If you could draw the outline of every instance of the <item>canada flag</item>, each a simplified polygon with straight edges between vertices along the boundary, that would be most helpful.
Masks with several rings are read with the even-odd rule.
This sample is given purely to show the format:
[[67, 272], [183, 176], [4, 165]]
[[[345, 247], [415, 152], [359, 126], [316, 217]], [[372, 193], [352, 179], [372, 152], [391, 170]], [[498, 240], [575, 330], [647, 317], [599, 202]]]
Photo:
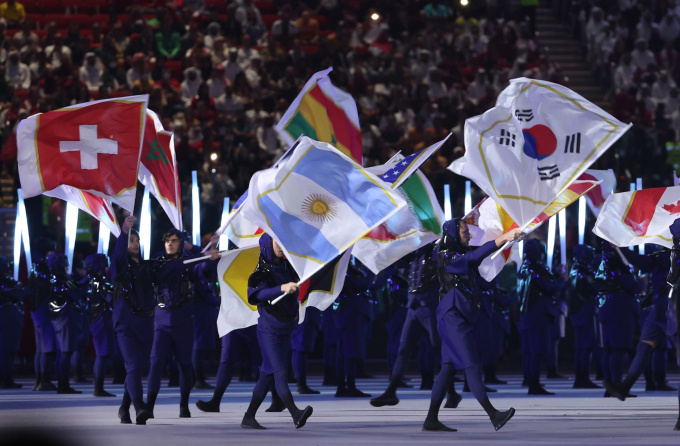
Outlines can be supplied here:
[[622, 247], [651, 243], [655, 243], [668, 247], [672, 247], [672, 238], [669, 227], [680, 215], [680, 187], [668, 187], [666, 188], [656, 188], [620, 193], [609, 196], [600, 213], [593, 230], [595, 234], [617, 246]]
[[138, 168], [146, 121], [146, 108], [149, 95], [142, 95], [84, 103], [42, 114], [34, 115], [20, 122], [17, 133], [19, 174], [25, 198], [36, 196], [63, 186], [68, 186], [112, 201], [132, 213], [134, 206]]

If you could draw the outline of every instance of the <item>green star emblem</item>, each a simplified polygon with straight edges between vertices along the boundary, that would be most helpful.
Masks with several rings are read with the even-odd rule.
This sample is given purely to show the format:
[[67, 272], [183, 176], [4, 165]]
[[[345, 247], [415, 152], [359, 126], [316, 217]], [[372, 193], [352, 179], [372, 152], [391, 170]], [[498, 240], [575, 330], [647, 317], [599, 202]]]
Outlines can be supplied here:
[[147, 156], [146, 159], [147, 162], [158, 160], [162, 160], [163, 164], [168, 164], [168, 160], [160, 144], [156, 135], [153, 142], [146, 142], [151, 146], [151, 150]]

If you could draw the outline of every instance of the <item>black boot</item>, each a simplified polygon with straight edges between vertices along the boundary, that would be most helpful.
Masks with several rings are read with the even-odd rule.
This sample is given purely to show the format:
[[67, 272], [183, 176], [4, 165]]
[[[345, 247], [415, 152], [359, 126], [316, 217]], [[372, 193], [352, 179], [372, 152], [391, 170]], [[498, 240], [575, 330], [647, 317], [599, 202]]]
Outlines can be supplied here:
[[666, 380], [666, 374], [665, 370], [659, 370], [654, 372], [654, 376], [655, 380], [656, 388], [657, 391], [678, 391], [674, 387], [669, 386]]
[[317, 391], [312, 389], [308, 387], [306, 380], [306, 378], [302, 377], [298, 377], [297, 382], [297, 393], [302, 395], [313, 394], [320, 394], [320, 391]]
[[129, 409], [130, 408], [126, 409], [121, 406], [119, 409], [118, 414], [121, 424], [132, 424], [132, 421], [130, 415]]
[[555, 393], [547, 391], [541, 386], [538, 377], [531, 380], [529, 386], [528, 395], [544, 396], [555, 395]]
[[212, 412], [216, 413], [220, 412], [220, 403], [212, 400], [212, 399], [206, 402], [199, 400], [196, 403], [196, 405], [199, 409], [200, 410], [204, 412]]
[[447, 395], [447, 399], [444, 405], [444, 408], [457, 408], [459, 404], [462, 400], [463, 399], [461, 395], [454, 391], [452, 392], [448, 392]]
[[[142, 408], [139, 410], [136, 409], [136, 420], [135, 420], [137, 425], [146, 425], [146, 421], [150, 418], [152, 418], [152, 413], [148, 410], [146, 408]], [[129, 417], [129, 412], [128, 415]]]
[[247, 414], [245, 414], [241, 424], [241, 427], [245, 429], [266, 430], [266, 428], [259, 424], [256, 420], [254, 416], [250, 416]]
[[348, 384], [346, 392], [345, 395], [346, 397], [359, 398], [369, 398], [372, 396], [371, 395], [363, 392], [356, 388], [356, 386], [352, 384]]
[[515, 414], [515, 408], [511, 408], [507, 411], [496, 411], [493, 417], [490, 417], [493, 425], [496, 431], [500, 430]]
[[346, 397], [346, 393], [347, 391], [346, 386], [344, 380], [338, 380], [337, 388], [335, 396], [337, 398], [342, 398]]
[[624, 382], [620, 383], [611, 383], [607, 381], [603, 381], [603, 385], [606, 390], [605, 398], [607, 394], [620, 400], [623, 401], [629, 396], [630, 387]]
[[679, 415], [678, 422], [677, 420], [676, 424], [674, 428], [674, 431], [680, 431], [680, 417]]
[[275, 413], [282, 412], [286, 409], [286, 407], [284, 403], [280, 398], [274, 389], [272, 387], [272, 402], [269, 408], [264, 411], [267, 412], [271, 412]]
[[95, 383], [93, 396], [98, 397], [115, 397], [116, 395], [110, 393], [104, 390], [104, 379], [102, 378], [95, 378]]
[[36, 391], [55, 391], [58, 389], [57, 388], [48, 378], [42, 377], [36, 389]]
[[82, 394], [82, 392], [74, 389], [70, 387], [69, 380], [68, 376], [64, 378], [60, 378], [58, 381], [57, 394]]
[[296, 429], [302, 428], [306, 423], [307, 419], [311, 416], [313, 412], [313, 408], [310, 406], [308, 406], [304, 409], [298, 409], [293, 417], [293, 419]]
[[395, 392], [390, 392], [388, 388], [388, 391], [387, 391], [378, 397], [371, 399], [370, 404], [375, 407], [391, 406], [395, 406], [400, 402]]
[[191, 414], [188, 406], [180, 406], [179, 418], [191, 418]]
[[457, 429], [447, 427], [442, 423], [438, 420], [432, 420], [426, 419], [423, 425], [422, 431], [428, 431], [451, 432], [457, 432]]
[[32, 389], [32, 391], [37, 391], [40, 385], [40, 376], [39, 374], [36, 378], [35, 383]]
[[497, 378], [496, 373], [496, 366], [492, 365], [485, 367], [484, 376], [484, 384], [504, 385], [507, 384], [507, 381], [503, 381]]

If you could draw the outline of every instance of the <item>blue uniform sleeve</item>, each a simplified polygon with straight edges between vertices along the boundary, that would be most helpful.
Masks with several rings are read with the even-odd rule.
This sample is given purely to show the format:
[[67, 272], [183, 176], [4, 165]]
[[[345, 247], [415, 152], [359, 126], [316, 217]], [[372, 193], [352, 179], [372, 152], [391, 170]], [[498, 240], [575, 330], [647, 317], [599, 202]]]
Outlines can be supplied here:
[[265, 283], [255, 288], [248, 287], [248, 300], [251, 305], [255, 305], [267, 302], [275, 299], [283, 294], [280, 285], [274, 287], [270, 287]]
[[116, 280], [118, 275], [124, 270], [127, 264], [128, 260], [128, 236], [122, 231], [120, 235], [117, 239], [113, 254], [110, 268], [112, 280]]
[[470, 268], [476, 267], [487, 257], [496, 251], [497, 247], [495, 241], [489, 241], [475, 250], [469, 251], [462, 256], [452, 261], [445, 267], [445, 271], [451, 274], [467, 274]]

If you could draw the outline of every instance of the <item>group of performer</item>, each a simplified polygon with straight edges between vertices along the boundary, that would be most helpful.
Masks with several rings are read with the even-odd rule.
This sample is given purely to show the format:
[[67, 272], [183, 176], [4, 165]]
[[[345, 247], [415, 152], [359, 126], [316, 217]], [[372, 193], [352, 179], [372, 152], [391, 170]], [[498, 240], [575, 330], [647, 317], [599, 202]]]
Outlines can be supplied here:
[[[291, 364], [297, 379], [297, 394], [319, 394], [307, 385], [307, 361], [319, 334], [323, 331], [325, 376], [324, 385], [337, 385], [336, 397], [371, 398], [357, 387], [374, 312], [373, 295], [382, 292], [387, 313], [389, 384], [385, 392], [369, 401], [375, 407], [398, 405], [397, 388], [408, 386], [403, 380], [413, 352], [418, 347], [423, 389], [432, 389], [431, 403], [422, 428], [426, 431], [456, 431], [440, 422], [437, 415], [446, 397], [445, 407], [456, 408], [462, 399], [453, 386], [456, 371], [464, 371], [465, 390], [474, 394], [497, 431], [513, 417], [515, 409], [497, 410], [489, 400], [487, 384], [506, 384], [496, 376], [496, 359], [510, 330], [507, 309], [518, 301], [523, 374], [529, 395], [553, 395], [539, 381], [544, 362], [550, 377], [558, 377], [557, 353], [567, 319], [572, 321], [575, 339], [574, 388], [597, 389], [589, 374], [593, 361], [601, 372], [606, 397], [629, 398], [632, 385], [644, 373], [648, 390], [673, 390], [665, 380], [668, 349], [677, 343], [677, 302], [675, 286], [680, 278], [680, 218], [671, 225], [674, 247], [642, 255], [626, 250], [625, 254], [603, 240], [601, 255], [588, 245], [575, 246], [571, 271], [545, 265], [545, 246], [536, 237], [525, 241], [516, 294], [480, 278], [478, 265], [507, 242], [516, 242], [524, 237], [517, 229], [474, 249], [469, 246], [470, 232], [462, 218], [446, 221], [441, 238], [402, 259], [376, 277], [355, 259], [350, 262], [341, 294], [327, 311], [307, 308], [304, 323], [299, 323], [298, 277], [278, 243], [267, 234], [260, 236], [260, 261], [248, 280], [248, 303], [258, 308], [258, 325], [232, 331], [223, 337], [219, 368], [212, 398], [195, 404], [203, 412], [219, 412], [221, 400], [232, 379], [236, 365], [248, 359], [258, 378], [241, 427], [264, 430], [255, 417], [268, 392], [272, 394], [271, 412], [289, 411], [296, 429], [304, 426], [314, 409], [297, 407], [288, 384]], [[122, 423], [133, 424], [130, 406], [134, 406], [134, 423], [144, 425], [153, 415], [166, 361], [174, 361], [178, 367], [181, 418], [191, 417], [189, 399], [191, 388], [209, 388], [203, 368], [205, 352], [216, 348], [215, 327], [220, 301], [217, 285], [218, 237], [213, 236], [208, 256], [187, 241], [183, 232], [172, 228], [163, 235], [164, 252], [152, 260], [142, 260], [134, 216], [127, 217], [110, 259], [98, 253], [85, 258], [84, 275], [68, 274], [68, 259], [51, 243], [42, 243], [26, 287], [11, 278], [7, 258], [0, 258], [0, 388], [21, 388], [12, 379], [13, 360], [18, 351], [24, 311], [24, 297], [28, 296], [35, 333], [35, 391], [55, 391], [60, 394], [82, 393], [70, 387], [72, 356], [81, 349], [84, 327], [89, 327], [95, 347], [94, 397], [114, 397], [103, 388], [107, 365], [119, 352], [125, 367], [124, 393], [118, 415]], [[625, 355], [632, 350], [638, 323], [642, 330], [627, 376], [623, 378]], [[647, 284], [644, 290], [637, 274], [646, 274]], [[148, 375], [146, 400], [143, 391], [143, 376]], [[50, 375], [56, 371], [56, 387]]]

